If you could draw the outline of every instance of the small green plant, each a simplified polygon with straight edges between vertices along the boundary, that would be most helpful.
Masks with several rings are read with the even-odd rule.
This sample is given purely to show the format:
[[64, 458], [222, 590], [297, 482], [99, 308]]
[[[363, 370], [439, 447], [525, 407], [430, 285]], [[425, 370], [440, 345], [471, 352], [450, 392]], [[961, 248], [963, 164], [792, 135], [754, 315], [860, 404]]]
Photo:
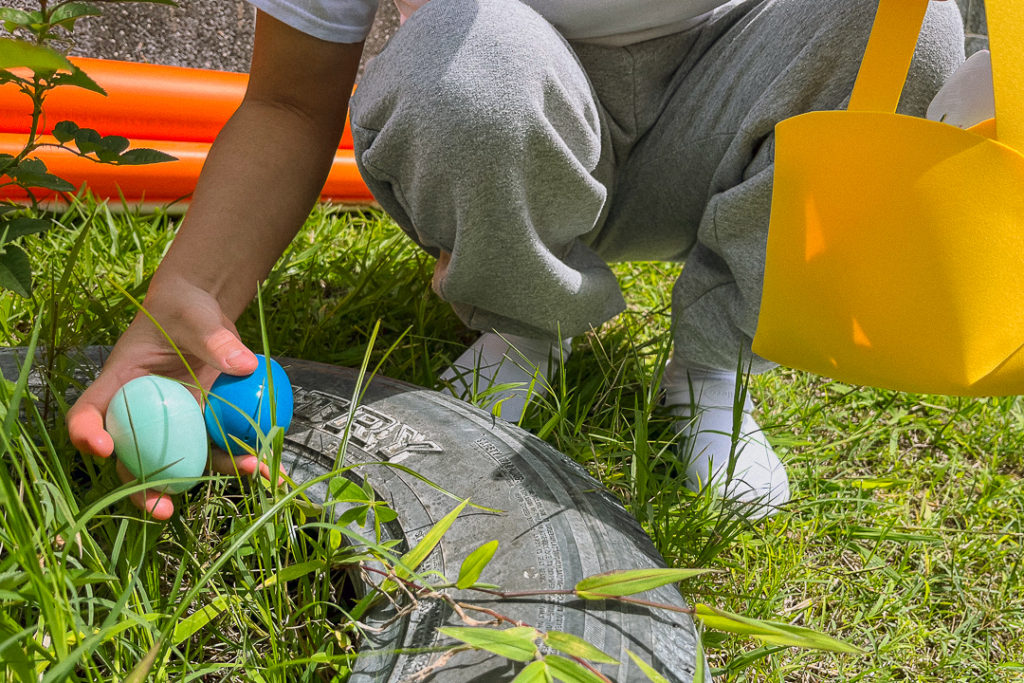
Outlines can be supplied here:
[[[45, 163], [34, 155], [40, 148], [53, 147], [96, 162], [118, 165], [137, 165], [170, 161], [175, 158], [152, 148], [129, 149], [130, 141], [121, 135], [104, 135], [66, 120], [57, 123], [49, 130], [53, 138], [42, 136], [46, 130], [44, 103], [48, 94], [57, 87], [79, 87], [106, 96], [104, 89], [66, 57], [73, 44], [73, 32], [79, 18], [102, 15], [96, 4], [73, 1], [51, 3], [46, 0], [39, 0], [39, 9], [32, 11], [11, 7], [0, 7], [0, 20], [10, 37], [0, 37], [0, 88], [15, 88], [25, 95], [31, 105], [31, 118], [23, 146], [16, 154], [0, 153], [0, 189], [8, 196], [0, 204], [0, 286], [27, 298], [32, 293], [32, 274], [27, 252], [16, 243], [29, 235], [45, 232], [55, 224], [52, 218], [46, 217], [39, 204], [39, 191], [67, 193], [77, 190], [69, 181], [49, 172]], [[143, 2], [174, 5], [173, 0], [105, 0]]]

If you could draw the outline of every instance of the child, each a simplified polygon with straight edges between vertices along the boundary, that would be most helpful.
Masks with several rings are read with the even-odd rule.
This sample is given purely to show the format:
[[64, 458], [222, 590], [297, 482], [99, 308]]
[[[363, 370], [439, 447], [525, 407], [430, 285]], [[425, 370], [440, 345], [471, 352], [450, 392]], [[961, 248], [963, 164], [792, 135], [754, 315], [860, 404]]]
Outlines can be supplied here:
[[[678, 417], [690, 487], [720, 486], [726, 496], [751, 504], [751, 517], [769, 514], [790, 497], [785, 471], [745, 404], [734, 465], [729, 468], [736, 366], [760, 372], [772, 366], [749, 350], [758, 312], [771, 193], [774, 124], [809, 110], [841, 108], [849, 96], [878, 0], [429, 0], [396, 0], [404, 23], [381, 54], [369, 62], [351, 105], [352, 126], [359, 168], [378, 201], [413, 239], [438, 258], [433, 287], [469, 326], [485, 333], [442, 379], [456, 395], [489, 383], [501, 367], [529, 383], [565, 358], [564, 340], [598, 326], [625, 307], [609, 262], [633, 259], [686, 260], [673, 291], [673, 356], [664, 376], [667, 404]], [[178, 236], [154, 277], [144, 304], [183, 349], [207, 386], [219, 372], [243, 375], [254, 370], [255, 356], [239, 342], [233, 323], [307, 215], [337, 147], [361, 51], [377, 0], [251, 0], [259, 8], [250, 83], [244, 102], [217, 138]], [[108, 457], [113, 446], [102, 426], [102, 414], [113, 393], [129, 379], [148, 372], [183, 376], [178, 360], [148, 319], [140, 315], [119, 340], [103, 372], [68, 414], [69, 432], [78, 449]], [[922, 116], [934, 94], [964, 59], [962, 21], [954, 2], [933, 2], [899, 111]], [[214, 470], [252, 474], [260, 467], [254, 459], [213, 455]], [[174, 511], [169, 498], [147, 491], [135, 501], [159, 519]], [[510, 392], [501, 415], [515, 421], [525, 404], [522, 393]]]

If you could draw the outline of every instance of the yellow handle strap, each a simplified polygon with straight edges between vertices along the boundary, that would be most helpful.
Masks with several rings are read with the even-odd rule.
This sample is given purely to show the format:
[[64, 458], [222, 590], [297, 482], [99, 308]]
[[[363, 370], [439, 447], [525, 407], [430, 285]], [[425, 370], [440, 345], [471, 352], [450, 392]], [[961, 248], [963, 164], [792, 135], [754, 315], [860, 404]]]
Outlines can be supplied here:
[[997, 139], [1019, 151], [1024, 151], [1024, 8], [1019, 3], [1008, 0], [986, 0], [986, 11], [993, 70], [994, 90], [997, 115]]
[[904, 87], [928, 6], [930, 0], [880, 0], [874, 24], [848, 107], [850, 111], [873, 111], [891, 113], [895, 111]]
[[[852, 111], [894, 112], [902, 92], [930, 0], [880, 0], [877, 14], [848, 108]], [[992, 58], [997, 120], [997, 140], [1024, 152], [1024, 12], [1018, 3], [1007, 0], [986, 0], [986, 10]]]

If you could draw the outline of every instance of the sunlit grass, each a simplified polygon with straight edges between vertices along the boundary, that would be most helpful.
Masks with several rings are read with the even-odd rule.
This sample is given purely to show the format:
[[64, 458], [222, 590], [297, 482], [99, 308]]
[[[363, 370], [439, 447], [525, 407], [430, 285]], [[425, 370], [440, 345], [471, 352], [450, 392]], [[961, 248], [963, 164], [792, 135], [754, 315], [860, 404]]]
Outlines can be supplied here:
[[[1019, 399], [976, 400], [910, 395], [848, 386], [783, 369], [750, 380], [762, 423], [790, 468], [795, 500], [785, 512], [753, 526], [727, 514], [708, 496], [690, 494], [673, 464], [671, 424], [658, 403], [659, 370], [668, 351], [669, 291], [679, 265], [654, 263], [616, 266], [630, 309], [616, 320], [574, 340], [574, 352], [552, 394], [523, 423], [599, 477], [642, 523], [670, 564], [723, 570], [687, 585], [691, 598], [742, 614], [791, 622], [843, 638], [870, 651], [863, 657], [757, 646], [750, 641], [707, 632], [704, 643], [723, 680], [752, 681], [1003, 681], [1021, 675], [1024, 660], [1021, 549], [1024, 538], [1024, 403]], [[26, 399], [24, 415], [4, 421], [0, 480], [0, 679], [105, 680], [125, 677], [168, 632], [153, 629], [152, 619], [180, 608], [194, 617], [156, 667], [167, 681], [209, 673], [216, 680], [325, 680], [345, 668], [355, 630], [343, 624], [348, 587], [338, 574], [311, 572], [271, 589], [265, 581], [288, 565], [339, 562], [338, 534], [314, 532], [297, 507], [270, 512], [275, 499], [265, 488], [216, 477], [184, 496], [179, 514], [166, 526], [144, 521], [128, 504], [110, 463], [78, 457], [58, 423], [64, 407]], [[319, 208], [262, 289], [267, 340], [275, 354], [358, 367], [367, 354], [386, 376], [428, 386], [474, 337], [428, 289], [433, 262], [378, 212], [339, 213]], [[0, 333], [3, 345], [26, 345], [37, 328], [42, 350], [112, 343], [136, 312], [125, 293], [139, 299], [171, 238], [174, 221], [163, 215], [127, 216], [84, 202], [30, 248], [38, 281], [34, 302], [0, 293]], [[254, 306], [239, 319], [239, 330], [249, 346], [261, 346], [260, 316]], [[9, 410], [14, 384], [3, 385], [0, 404]], [[368, 348], [375, 325], [380, 339]]]

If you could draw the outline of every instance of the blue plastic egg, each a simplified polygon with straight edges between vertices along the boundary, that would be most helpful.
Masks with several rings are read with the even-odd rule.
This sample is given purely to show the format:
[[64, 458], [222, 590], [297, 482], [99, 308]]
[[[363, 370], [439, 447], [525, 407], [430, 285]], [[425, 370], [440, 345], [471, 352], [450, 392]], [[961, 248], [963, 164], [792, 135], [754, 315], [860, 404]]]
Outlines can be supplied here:
[[236, 376], [221, 374], [211, 388], [204, 413], [206, 428], [213, 442], [222, 449], [237, 454], [243, 451], [234, 440], [236, 438], [254, 449], [258, 449], [258, 437], [266, 435], [272, 427], [277, 426], [287, 430], [293, 415], [293, 391], [289, 378], [279, 363], [262, 355], [257, 355], [259, 366], [250, 376]]
[[[134, 476], [140, 480], [157, 482], [172, 478], [193, 478], [202, 476], [207, 462], [208, 446], [201, 409], [192, 394], [178, 382], [159, 376], [143, 376], [130, 381], [115, 394], [106, 411], [105, 426], [113, 441], [117, 457]], [[170, 493], [179, 493], [193, 486], [195, 482], [152, 486]]]

